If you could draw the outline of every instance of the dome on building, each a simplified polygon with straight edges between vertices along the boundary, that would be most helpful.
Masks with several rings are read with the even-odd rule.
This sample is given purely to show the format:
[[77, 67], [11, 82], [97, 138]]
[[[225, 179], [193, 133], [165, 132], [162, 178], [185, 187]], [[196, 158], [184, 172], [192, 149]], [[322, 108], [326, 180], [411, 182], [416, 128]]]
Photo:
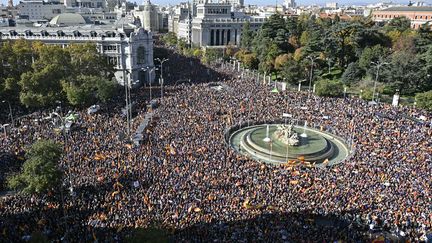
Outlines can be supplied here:
[[64, 13], [56, 16], [50, 21], [50, 25], [63, 26], [68, 26], [81, 25], [86, 24], [86, 22], [84, 18], [79, 14], [71, 13]]

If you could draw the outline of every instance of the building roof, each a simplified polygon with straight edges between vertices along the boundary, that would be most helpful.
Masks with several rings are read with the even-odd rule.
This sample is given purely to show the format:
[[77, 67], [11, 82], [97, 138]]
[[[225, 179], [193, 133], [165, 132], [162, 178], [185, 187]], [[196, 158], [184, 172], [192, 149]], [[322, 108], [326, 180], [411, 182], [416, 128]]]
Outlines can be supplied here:
[[409, 12], [415, 11], [428, 12], [432, 12], [432, 7], [424, 6], [419, 7], [409, 6], [406, 6], [402, 7], [391, 7], [386, 9], [380, 10], [383, 11], [411, 11]]
[[79, 14], [71, 13], [64, 13], [56, 16], [50, 21], [50, 25], [61, 26], [69, 26], [82, 25], [86, 24], [86, 22], [84, 18]]
[[79, 26], [57, 27], [28, 27], [24, 28], [16, 27], [0, 27], [0, 40], [11, 38], [23, 38], [36, 40], [51, 39], [54, 37], [54, 39], [65, 38], [70, 41], [77, 40], [106, 40], [106, 38], [110, 38], [112, 40], [122, 40], [126, 38], [135, 38], [135, 36], [145, 36], [150, 39], [152, 38], [152, 33], [141, 28], [133, 29], [119, 29], [111, 27], [112, 28], [100, 28], [100, 26], [93, 26], [90, 25], [86, 26]]

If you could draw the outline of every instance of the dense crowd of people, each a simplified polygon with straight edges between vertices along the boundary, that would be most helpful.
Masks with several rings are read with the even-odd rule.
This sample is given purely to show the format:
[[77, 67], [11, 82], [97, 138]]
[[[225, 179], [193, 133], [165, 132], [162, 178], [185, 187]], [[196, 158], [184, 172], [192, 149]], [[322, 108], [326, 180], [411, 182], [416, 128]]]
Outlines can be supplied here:
[[[365, 101], [356, 98], [342, 99], [318, 97], [306, 92], [287, 91], [271, 94], [272, 87], [265, 85], [254, 77], [234, 71], [229, 64], [212, 66], [221, 76], [206, 71], [206, 67], [171, 56], [170, 75], [171, 83], [184, 78], [188, 70], [194, 70], [190, 83], [167, 86], [152, 123], [145, 131], [147, 139], [139, 147], [125, 142], [122, 135], [125, 130], [125, 119], [121, 117], [121, 102], [113, 103], [103, 108], [98, 114], [90, 115], [78, 110], [80, 118], [76, 128], [65, 137], [56, 131], [52, 119], [40, 119], [49, 115], [41, 112], [20, 120], [15, 130], [0, 138], [1, 152], [19, 156], [38, 138], [54, 139], [64, 145], [65, 153], [60, 165], [64, 173], [63, 193], [52, 191], [43, 195], [13, 194], [0, 199], [0, 241], [15, 242], [29, 239], [35, 230], [55, 241], [120, 241], [136, 227], [145, 227], [157, 223], [170, 230], [175, 242], [250, 242], [289, 241], [300, 242], [340, 240], [351, 241], [366, 239], [369, 234], [378, 230], [414, 241], [426, 241], [427, 234], [432, 231], [432, 138], [432, 128], [416, 119], [422, 114], [429, 122], [432, 117], [430, 113], [410, 107], [395, 107], [385, 104], [371, 106]], [[343, 163], [327, 168], [273, 166], [260, 163], [235, 152], [225, 141], [225, 131], [233, 125], [247, 121], [269, 121], [280, 119], [284, 112], [292, 114], [294, 118], [315, 126], [319, 125], [339, 136], [353, 140], [354, 155]], [[140, 90], [133, 99], [140, 110], [134, 121], [134, 129], [142, 118], [148, 101]], [[218, 82], [222, 89], [216, 89], [204, 81]]]

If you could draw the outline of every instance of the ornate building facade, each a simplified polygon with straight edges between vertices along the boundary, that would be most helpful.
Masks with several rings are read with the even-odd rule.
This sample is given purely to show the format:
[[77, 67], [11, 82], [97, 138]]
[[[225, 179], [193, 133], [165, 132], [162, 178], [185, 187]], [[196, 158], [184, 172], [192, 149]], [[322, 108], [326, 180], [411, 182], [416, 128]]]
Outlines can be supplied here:
[[241, 33], [243, 26], [246, 22], [250, 23], [251, 30], [256, 31], [264, 22], [266, 17], [252, 16], [248, 16], [241, 12], [232, 12], [232, 5], [229, 3], [200, 3], [195, 6], [194, 14], [189, 14], [181, 19], [179, 19], [177, 32], [173, 31], [181, 38], [183, 38], [189, 43], [201, 46], [221, 47], [229, 44], [234, 45], [240, 45]]
[[134, 29], [119, 29], [96, 26], [76, 26], [72, 27], [38, 27], [24, 28], [10, 27], [0, 28], [0, 41], [23, 39], [31, 41], [40, 41], [46, 44], [52, 44], [64, 47], [70, 44], [89, 43], [95, 43], [99, 52], [102, 53], [115, 68], [115, 76], [118, 82], [122, 85], [128, 83], [134, 86], [145, 83], [153, 82], [155, 73], [149, 71], [154, 70], [153, 53], [153, 40], [151, 32], [147, 31], [142, 28]]

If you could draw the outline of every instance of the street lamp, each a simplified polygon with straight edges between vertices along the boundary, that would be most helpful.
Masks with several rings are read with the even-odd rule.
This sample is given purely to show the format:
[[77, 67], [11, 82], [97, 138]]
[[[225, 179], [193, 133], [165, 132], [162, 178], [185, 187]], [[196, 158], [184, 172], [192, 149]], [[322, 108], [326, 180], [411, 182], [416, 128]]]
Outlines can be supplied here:
[[313, 75], [313, 71], [314, 61], [318, 58], [316, 57], [314, 58], [311, 56], [306, 57], [311, 60], [311, 64], [310, 75], [309, 86], [308, 91], [310, 94], [311, 88]]
[[149, 88], [150, 102], [152, 99], [152, 87], [151, 72], [152, 72], [157, 68], [153, 67], [146, 67], [141, 69], [144, 71], [148, 71], [148, 78], [149, 84]]
[[6, 100], [3, 100], [2, 103], [7, 103], [9, 107], [9, 115], [11, 120], [12, 126], [13, 128], [14, 126], [14, 120], [11, 106], [10, 102]]
[[376, 73], [376, 77], [374, 82], [373, 91], [372, 103], [377, 103], [375, 102], [376, 90], [376, 84], [378, 81], [379, 75], [379, 71], [382, 66], [385, 65], [389, 64], [390, 63], [379, 61], [375, 62], [372, 62], [370, 63], [376, 65], [377, 70]]
[[124, 69], [123, 72], [123, 82], [125, 89], [125, 102], [126, 106], [125, 107], [127, 122], [127, 135], [130, 136], [131, 124], [132, 115], [131, 108], [131, 99], [130, 92], [131, 80], [126, 78], [126, 72], [129, 73], [129, 71]]
[[164, 58], [162, 60], [159, 58], [154, 59], [160, 63], [160, 69], [161, 67], [160, 71], [161, 75], [160, 79], [161, 91], [161, 102], [162, 104], [163, 94], [163, 81], [164, 83], [163, 74], [163, 63], [169, 60], [170, 59]]
[[[51, 114], [56, 116], [60, 119], [62, 126], [63, 136], [64, 142], [64, 146], [65, 152], [67, 149], [67, 144], [66, 125], [66, 121], [61, 115], [56, 112], [52, 112]], [[68, 229], [68, 224], [66, 223], [67, 213], [65, 206], [63, 192], [63, 188], [59, 191], [61, 192], [61, 196], [64, 218], [65, 218], [65, 222], [64, 222], [66, 229], [66, 235], [69, 230]], [[70, 177], [70, 172], [68, 172], [68, 178], [70, 185], [70, 189], [72, 193], [73, 189], [72, 183]], [[65, 183], [62, 183], [63, 187], [66, 186]], [[66, 167], [66, 164], [65, 165]]]

